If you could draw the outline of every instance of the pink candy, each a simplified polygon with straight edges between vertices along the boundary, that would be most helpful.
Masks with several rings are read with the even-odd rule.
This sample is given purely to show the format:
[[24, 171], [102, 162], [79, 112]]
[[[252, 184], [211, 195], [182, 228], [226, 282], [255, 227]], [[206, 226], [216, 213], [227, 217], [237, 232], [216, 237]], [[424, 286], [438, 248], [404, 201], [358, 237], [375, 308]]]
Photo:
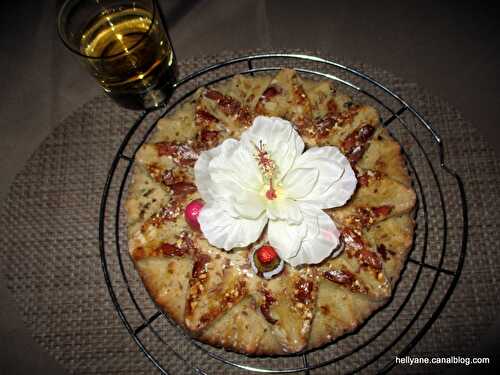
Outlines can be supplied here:
[[200, 223], [199, 225], [198, 217], [204, 205], [204, 202], [200, 199], [196, 199], [198, 200], [194, 200], [187, 205], [184, 213], [186, 221], [194, 230], [200, 230]]

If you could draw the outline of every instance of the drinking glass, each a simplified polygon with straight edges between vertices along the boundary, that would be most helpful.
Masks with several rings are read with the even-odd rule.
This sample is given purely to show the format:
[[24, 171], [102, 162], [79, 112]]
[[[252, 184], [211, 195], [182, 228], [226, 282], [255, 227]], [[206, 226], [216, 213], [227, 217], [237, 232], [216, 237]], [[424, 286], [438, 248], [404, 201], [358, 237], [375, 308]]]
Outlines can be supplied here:
[[131, 1], [121, 0], [67, 0], [60, 9], [58, 17], [58, 32], [63, 42], [80, 60], [109, 96], [122, 106], [132, 109], [156, 108], [170, 97], [177, 75], [175, 55], [156, 0], [137, 0]]

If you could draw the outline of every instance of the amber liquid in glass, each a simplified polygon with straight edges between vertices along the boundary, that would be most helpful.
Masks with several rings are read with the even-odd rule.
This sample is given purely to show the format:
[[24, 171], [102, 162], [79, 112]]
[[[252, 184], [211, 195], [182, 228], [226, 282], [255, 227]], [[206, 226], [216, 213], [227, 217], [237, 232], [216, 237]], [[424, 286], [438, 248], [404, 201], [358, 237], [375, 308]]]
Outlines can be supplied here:
[[176, 67], [174, 54], [168, 38], [161, 25], [161, 21], [154, 21], [151, 13], [143, 9], [137, 8], [122, 8], [104, 12], [91, 21], [81, 37], [81, 51], [84, 55], [94, 57], [86, 59], [92, 73], [111, 97], [124, 106], [133, 109], [149, 108], [156, 106], [165, 100], [170, 95], [172, 86], [176, 78]]

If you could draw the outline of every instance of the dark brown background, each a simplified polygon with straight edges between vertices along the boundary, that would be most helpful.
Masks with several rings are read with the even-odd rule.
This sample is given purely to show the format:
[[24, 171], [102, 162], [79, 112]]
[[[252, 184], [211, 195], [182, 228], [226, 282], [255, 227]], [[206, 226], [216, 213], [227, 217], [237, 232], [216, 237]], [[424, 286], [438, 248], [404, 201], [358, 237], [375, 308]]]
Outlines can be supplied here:
[[[178, 59], [256, 48], [270, 51], [274, 49], [297, 48], [320, 51], [343, 60], [365, 62], [425, 87], [430, 92], [445, 99], [462, 113], [465, 119], [479, 129], [498, 154], [500, 150], [500, 133], [499, 26], [497, 9], [485, 2], [421, 2], [277, 1], [250, 0], [228, 1], [160, 1], [166, 14]], [[23, 166], [29, 156], [57, 124], [80, 105], [101, 91], [58, 40], [55, 28], [55, 16], [61, 1], [12, 1], [1, 13], [1, 58], [2, 86], [0, 141], [0, 199], [4, 198], [14, 176]], [[0, 374], [62, 374], [66, 372], [35, 344], [17, 313], [17, 308], [1, 280], [0, 285]], [[500, 324], [499, 320], [493, 323], [490, 333], [479, 342], [471, 344], [471, 350], [498, 352]]]

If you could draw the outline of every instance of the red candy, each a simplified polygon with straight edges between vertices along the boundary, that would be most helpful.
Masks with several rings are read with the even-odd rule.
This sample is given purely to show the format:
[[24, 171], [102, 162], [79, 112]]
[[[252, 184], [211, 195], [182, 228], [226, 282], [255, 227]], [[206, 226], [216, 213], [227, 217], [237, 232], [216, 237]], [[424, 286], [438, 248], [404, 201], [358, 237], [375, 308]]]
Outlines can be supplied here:
[[200, 230], [200, 225], [198, 219], [200, 213], [204, 205], [203, 201], [199, 199], [195, 200], [194, 200], [187, 205], [185, 209], [184, 215], [187, 223], [195, 230]]
[[273, 247], [268, 245], [264, 245], [257, 250], [256, 253], [258, 259], [261, 264], [268, 264], [274, 261], [278, 256], [276, 252]]

